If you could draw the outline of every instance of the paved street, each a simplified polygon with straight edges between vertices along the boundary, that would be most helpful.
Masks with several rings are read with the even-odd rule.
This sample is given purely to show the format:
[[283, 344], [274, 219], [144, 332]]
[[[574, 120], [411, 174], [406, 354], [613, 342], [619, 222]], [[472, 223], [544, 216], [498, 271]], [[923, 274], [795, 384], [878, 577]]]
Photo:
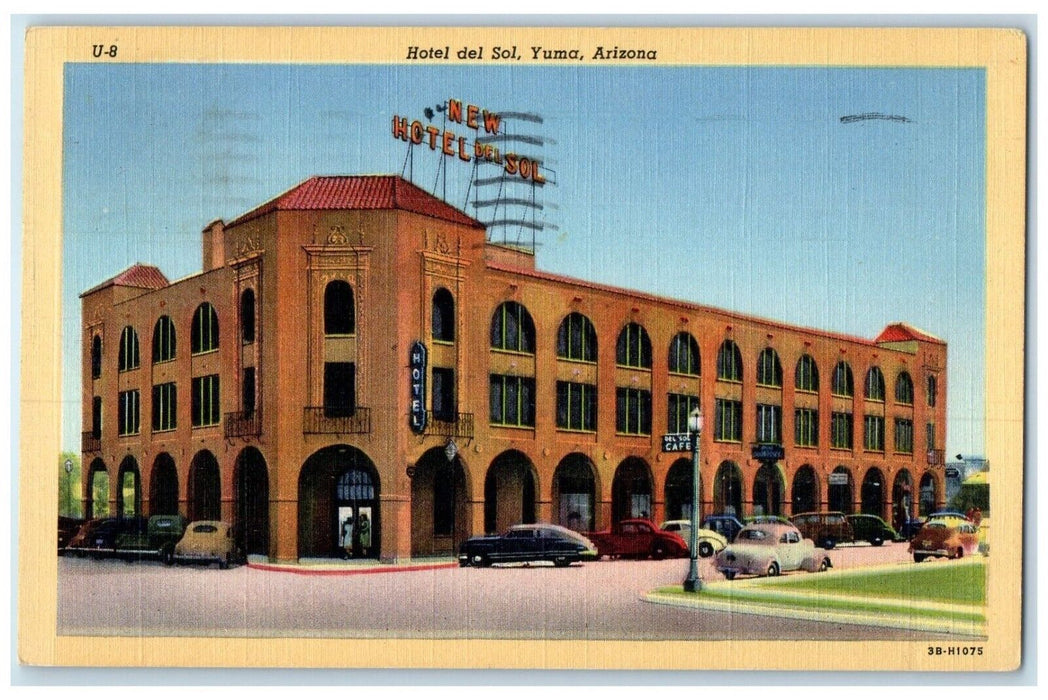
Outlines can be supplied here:
[[[58, 624], [60, 634], [235, 636], [612, 639], [929, 639], [932, 635], [896, 630], [684, 609], [643, 602], [639, 596], [654, 588], [683, 581], [688, 560], [591, 562], [562, 569], [544, 565], [365, 573], [313, 575], [239, 567], [225, 571], [212, 567], [165, 567], [156, 563], [126, 564], [120, 561], [61, 557], [59, 564]], [[908, 560], [905, 543], [875, 548], [861, 545], [834, 549], [831, 555], [837, 568]], [[708, 580], [721, 578], [704, 560], [701, 574]]]

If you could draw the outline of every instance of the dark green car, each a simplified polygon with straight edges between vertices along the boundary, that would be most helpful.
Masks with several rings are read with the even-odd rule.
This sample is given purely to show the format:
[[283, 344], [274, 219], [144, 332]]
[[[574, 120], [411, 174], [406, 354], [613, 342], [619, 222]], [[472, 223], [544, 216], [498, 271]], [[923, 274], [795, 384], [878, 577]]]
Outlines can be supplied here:
[[886, 541], [902, 541], [902, 537], [887, 523], [881, 518], [875, 515], [865, 514], [850, 514], [846, 517], [852, 527], [855, 541], [865, 541], [875, 546], [879, 546]]
[[139, 528], [126, 531], [117, 537], [115, 545], [115, 555], [130, 560], [135, 559], [158, 559], [169, 566], [173, 561], [174, 548], [185, 532], [187, 523], [186, 518], [180, 515], [155, 515], [150, 517], [144, 530]]

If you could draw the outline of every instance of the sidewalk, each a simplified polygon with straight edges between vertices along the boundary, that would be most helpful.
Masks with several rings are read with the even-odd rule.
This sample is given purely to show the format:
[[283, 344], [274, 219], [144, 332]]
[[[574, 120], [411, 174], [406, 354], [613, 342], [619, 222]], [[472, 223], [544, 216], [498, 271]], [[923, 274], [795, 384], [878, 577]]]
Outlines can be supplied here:
[[303, 575], [336, 576], [423, 571], [458, 567], [457, 559], [453, 557], [423, 557], [387, 563], [374, 559], [360, 559], [344, 560], [336, 558], [304, 558], [294, 562], [270, 562], [264, 557], [251, 555], [248, 559], [247, 568], [265, 571]]

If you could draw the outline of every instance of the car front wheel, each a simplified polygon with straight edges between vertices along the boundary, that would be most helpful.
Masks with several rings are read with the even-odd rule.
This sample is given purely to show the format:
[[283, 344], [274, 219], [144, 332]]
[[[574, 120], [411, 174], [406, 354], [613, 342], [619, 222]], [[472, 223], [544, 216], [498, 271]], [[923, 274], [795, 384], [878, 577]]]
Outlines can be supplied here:
[[651, 557], [656, 560], [660, 560], [665, 558], [667, 550], [664, 544], [660, 543], [656, 543], [652, 548]]
[[883, 539], [879, 537], [874, 537], [870, 542], [872, 546], [878, 547], [882, 545], [884, 541]]
[[778, 576], [780, 572], [780, 568], [777, 562], [771, 562], [768, 567], [766, 572], [767, 576], [772, 577]]

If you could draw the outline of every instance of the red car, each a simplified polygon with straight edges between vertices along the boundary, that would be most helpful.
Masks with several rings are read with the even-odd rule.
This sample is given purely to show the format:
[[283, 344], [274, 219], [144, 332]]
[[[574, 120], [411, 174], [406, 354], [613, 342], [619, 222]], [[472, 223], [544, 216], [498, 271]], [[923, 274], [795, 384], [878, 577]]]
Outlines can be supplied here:
[[951, 521], [944, 519], [930, 519], [910, 541], [909, 550], [912, 554], [914, 561], [918, 563], [929, 557], [961, 558], [977, 553], [979, 545], [978, 531], [973, 523], [965, 521]]
[[624, 520], [614, 525], [610, 531], [584, 533], [597, 547], [598, 556], [640, 558], [650, 557], [656, 559], [689, 556], [688, 546], [680, 536], [673, 532], [662, 531], [650, 520], [637, 518]]

